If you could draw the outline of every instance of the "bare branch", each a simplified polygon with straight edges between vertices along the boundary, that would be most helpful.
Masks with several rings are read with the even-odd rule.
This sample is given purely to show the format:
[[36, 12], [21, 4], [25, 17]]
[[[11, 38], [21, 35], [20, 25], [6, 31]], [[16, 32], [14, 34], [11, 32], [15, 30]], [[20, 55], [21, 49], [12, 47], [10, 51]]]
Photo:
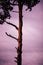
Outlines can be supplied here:
[[19, 62], [17, 60], [13, 60], [17, 63]]
[[17, 11], [13, 11], [11, 12], [20, 13]]
[[5, 32], [7, 36], [8, 36], [18, 41], [19, 40], [15, 37], [14, 37], [6, 32]]
[[18, 59], [16, 56], [15, 59]]
[[9, 22], [5, 21], [7, 24], [11, 25], [17, 29], [18, 31], [18, 27], [15, 25]]
[[15, 47], [17, 51], [17, 49], [19, 48]]
[[[32, 11], [32, 9], [31, 7], [29, 11]], [[24, 9], [27, 11], [29, 8]]]

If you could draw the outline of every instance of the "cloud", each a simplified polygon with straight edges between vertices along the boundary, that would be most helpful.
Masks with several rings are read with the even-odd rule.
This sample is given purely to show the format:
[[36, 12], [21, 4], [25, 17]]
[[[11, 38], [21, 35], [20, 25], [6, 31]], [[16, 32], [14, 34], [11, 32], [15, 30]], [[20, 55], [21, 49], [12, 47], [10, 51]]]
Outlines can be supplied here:
[[43, 65], [43, 59], [40, 59], [40, 62], [39, 60], [37, 64], [39, 65]]
[[0, 58], [0, 64], [8, 63], [10, 61], [5, 59]]
[[43, 0], [39, 0], [41, 1], [42, 4], [43, 2]]

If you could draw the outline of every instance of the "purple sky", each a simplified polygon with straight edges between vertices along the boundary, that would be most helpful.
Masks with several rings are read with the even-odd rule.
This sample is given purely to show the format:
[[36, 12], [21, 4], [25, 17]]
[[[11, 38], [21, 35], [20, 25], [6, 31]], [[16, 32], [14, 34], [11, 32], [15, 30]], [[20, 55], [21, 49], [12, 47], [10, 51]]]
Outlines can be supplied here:
[[[30, 51], [31, 50], [35, 51], [39, 50], [37, 51], [42, 51], [43, 45], [42, 47], [43, 41], [43, 17], [42, 19], [43, 15], [43, 7], [42, 9], [43, 5], [43, 0], [41, 0], [41, 2], [33, 8], [31, 12], [28, 11], [30, 10], [26, 11], [25, 10], [26, 7], [23, 8], [23, 17], [24, 15], [23, 20], [23, 50], [26, 51]], [[9, 49], [14, 50], [15, 49], [15, 45], [16, 47], [18, 43], [17, 42], [17, 41], [7, 36], [6, 36], [5, 32], [8, 32], [9, 34], [13, 34], [12, 35], [17, 37], [18, 34], [17, 33], [16, 29], [11, 26], [6, 24], [5, 22], [3, 25], [0, 25], [0, 51], [3, 50], [8, 50]], [[12, 13], [11, 11], [12, 17], [10, 20], [6, 20], [9, 21], [17, 25], [18, 27], [18, 14], [16, 13]], [[17, 8], [18, 7], [13, 8], [16, 10]]]

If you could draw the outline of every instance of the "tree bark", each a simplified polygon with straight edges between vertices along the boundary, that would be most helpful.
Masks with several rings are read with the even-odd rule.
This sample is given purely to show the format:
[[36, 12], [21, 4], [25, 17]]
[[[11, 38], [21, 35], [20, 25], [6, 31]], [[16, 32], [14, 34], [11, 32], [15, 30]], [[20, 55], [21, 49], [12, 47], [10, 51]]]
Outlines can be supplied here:
[[18, 36], [18, 42], [17, 55], [17, 65], [22, 65], [22, 28], [23, 24], [22, 19], [22, 6], [19, 2], [18, 9], [19, 7], [19, 23]]

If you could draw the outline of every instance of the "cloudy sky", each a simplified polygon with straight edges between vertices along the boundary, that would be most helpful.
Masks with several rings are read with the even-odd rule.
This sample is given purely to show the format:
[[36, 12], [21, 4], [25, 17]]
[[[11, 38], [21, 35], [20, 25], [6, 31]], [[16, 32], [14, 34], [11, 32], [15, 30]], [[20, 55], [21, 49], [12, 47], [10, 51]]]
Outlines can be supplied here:
[[[23, 65], [27, 65], [25, 64], [30, 65], [43, 65], [43, 60], [42, 62], [43, 58], [42, 56], [43, 50], [43, 0], [41, 0], [41, 2], [34, 7], [33, 7], [31, 12], [28, 11], [30, 10], [26, 11], [25, 12], [26, 7], [24, 5], [23, 10], [23, 42], [22, 40], [23, 44], [23, 53], [25, 50], [25, 54], [24, 52], [22, 56], [23, 56]], [[16, 48], [18, 44], [17, 41], [7, 36], [6, 36], [5, 32], [7, 32], [7, 33], [12, 35], [16, 37], [18, 37], [18, 33], [16, 29], [13, 27], [5, 23], [2, 25], [0, 25], [0, 65], [16, 65], [14, 61], [14, 56], [16, 56], [16, 53], [11, 51], [16, 51], [15, 46]], [[18, 17], [18, 13], [12, 13], [11, 11], [12, 18], [9, 20], [7, 18], [7, 21], [10, 21], [12, 23], [18, 26], [19, 18]], [[18, 11], [18, 8], [17, 7], [13, 7], [15, 8], [13, 9]], [[27, 51], [27, 55], [26, 53]]]
[[[31, 50], [36, 51], [42, 51], [43, 45], [42, 47], [43, 41], [43, 17], [42, 19], [43, 15], [43, 0], [41, 0], [41, 2], [34, 7], [33, 7], [31, 12], [28, 11], [30, 10], [26, 11], [25, 12], [26, 7], [24, 5], [23, 10], [23, 50], [26, 51], [33, 51]], [[8, 34], [11, 34], [16, 37], [18, 36], [18, 33], [15, 28], [5, 23], [2, 25], [0, 25], [0, 51], [9, 50], [14, 50], [18, 43], [17, 42], [17, 41], [7, 36], [6, 36], [5, 32], [8, 32]], [[12, 17], [10, 20], [6, 20], [11, 22], [12, 22], [12, 23], [17, 25], [18, 27], [18, 13], [12, 13], [11, 11]], [[18, 10], [18, 8], [16, 7], [13, 9]]]

